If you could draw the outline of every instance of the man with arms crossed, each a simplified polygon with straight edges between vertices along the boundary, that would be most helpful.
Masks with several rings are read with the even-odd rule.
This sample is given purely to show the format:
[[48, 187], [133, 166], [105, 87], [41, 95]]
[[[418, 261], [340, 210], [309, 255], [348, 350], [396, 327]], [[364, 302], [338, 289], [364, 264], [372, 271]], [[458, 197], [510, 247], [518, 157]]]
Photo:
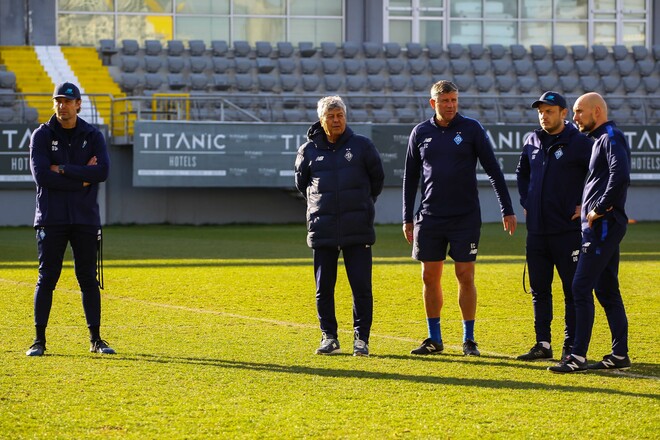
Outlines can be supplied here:
[[[572, 286], [576, 311], [576, 326], [574, 346], [571, 353], [554, 366], [548, 368], [551, 372], [560, 373], [584, 372], [588, 369], [628, 369], [631, 364], [628, 354], [628, 322], [619, 287], [618, 275], [619, 263], [619, 246], [626, 232], [628, 219], [625, 210], [625, 205], [630, 178], [630, 149], [623, 134], [609, 118], [606, 103], [600, 95], [594, 92], [580, 96], [574, 105], [574, 119], [580, 130], [595, 140], [589, 166], [589, 173], [585, 184], [581, 209], [582, 231], [582, 248]], [[612, 336], [612, 353], [604, 356], [602, 362], [587, 364], [587, 356], [594, 320], [594, 308], [593, 291], [604, 309]]]
[[536, 130], [526, 139], [516, 171], [520, 202], [525, 211], [527, 232], [526, 253], [534, 314], [534, 326], [537, 343], [527, 352], [516, 359], [528, 361], [553, 358], [551, 343], [551, 324], [553, 316], [552, 285], [555, 266], [562, 282], [565, 308], [565, 325], [562, 358], [569, 354], [573, 344], [575, 328], [575, 312], [572, 290], [572, 283], [578, 259], [581, 240], [580, 227], [580, 205], [593, 142], [570, 123], [566, 121], [568, 111], [565, 99], [559, 93], [548, 91], [531, 105], [538, 110], [541, 128]]
[[[428, 337], [412, 354], [424, 355], [441, 353], [444, 348], [440, 326], [440, 315], [443, 303], [441, 279], [448, 246], [450, 256], [455, 262], [455, 274], [459, 283], [458, 299], [463, 319], [463, 354], [480, 356], [474, 336], [477, 295], [474, 279], [476, 258], [480, 233], [481, 217], [477, 186], [476, 167], [478, 159], [488, 176], [497, 196], [503, 217], [504, 230], [513, 235], [516, 227], [516, 219], [503, 175], [492, 149], [487, 133], [478, 121], [458, 114], [458, 88], [452, 82], [443, 80], [432, 85], [430, 105], [435, 111], [432, 118], [417, 125], [411, 132], [407, 150], [403, 182], [403, 230], [406, 240], [413, 245], [412, 257], [422, 264], [423, 296], [427, 319]], [[413, 211], [421, 177], [421, 205], [415, 215]]]

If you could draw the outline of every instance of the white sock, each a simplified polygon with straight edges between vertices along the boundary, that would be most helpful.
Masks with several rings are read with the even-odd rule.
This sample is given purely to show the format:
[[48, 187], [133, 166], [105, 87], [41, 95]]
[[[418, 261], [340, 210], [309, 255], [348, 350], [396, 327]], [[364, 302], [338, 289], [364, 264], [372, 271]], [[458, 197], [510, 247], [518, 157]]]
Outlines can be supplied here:
[[577, 360], [582, 363], [586, 361], [585, 357], [579, 356], [574, 354], [570, 355], [575, 358]]
[[612, 354], [612, 357], [617, 358], [615, 359], [621, 360], [625, 359], [625, 356], [621, 356]]
[[540, 341], [539, 343], [541, 344], [543, 348], [548, 349], [552, 348], [551, 347], [550, 343], [546, 341]]

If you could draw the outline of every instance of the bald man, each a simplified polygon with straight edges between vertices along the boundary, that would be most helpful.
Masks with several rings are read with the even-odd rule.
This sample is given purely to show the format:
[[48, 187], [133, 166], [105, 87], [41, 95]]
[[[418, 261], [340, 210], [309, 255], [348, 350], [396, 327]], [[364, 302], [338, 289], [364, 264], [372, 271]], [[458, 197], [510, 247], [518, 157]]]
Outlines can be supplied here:
[[[626, 194], [630, 181], [630, 149], [623, 134], [612, 121], [608, 120], [607, 106], [602, 96], [596, 93], [588, 93], [578, 98], [573, 107], [574, 120], [580, 131], [588, 134], [594, 141], [588, 174], [583, 193], [581, 211], [582, 233], [582, 246], [572, 287], [576, 312], [576, 330], [572, 352], [556, 365], [548, 368], [551, 372], [560, 373], [582, 372], [590, 369], [629, 369], [631, 364], [628, 354], [628, 322], [619, 287], [618, 275], [619, 263], [619, 245], [626, 232], [628, 218], [625, 211]], [[586, 359], [594, 321], [594, 303], [592, 290], [604, 309], [612, 336], [612, 352], [604, 356], [602, 361], [589, 365]]]

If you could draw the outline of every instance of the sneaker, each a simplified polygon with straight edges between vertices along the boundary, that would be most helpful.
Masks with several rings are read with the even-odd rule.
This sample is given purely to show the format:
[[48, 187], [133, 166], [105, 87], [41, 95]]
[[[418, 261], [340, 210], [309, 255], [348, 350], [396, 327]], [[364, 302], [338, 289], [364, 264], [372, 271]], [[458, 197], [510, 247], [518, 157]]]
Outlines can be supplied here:
[[107, 342], [103, 340], [99, 339], [93, 341], [91, 341], [90, 350], [90, 352], [94, 353], [107, 354], [116, 354], [115, 350], [109, 347]]
[[521, 355], [516, 358], [517, 360], [530, 361], [546, 359], [552, 359], [553, 355], [552, 349], [543, 347], [542, 343], [538, 343], [530, 349], [528, 353]]
[[581, 362], [573, 356], [574, 355], [569, 354], [557, 364], [548, 368], [549, 371], [556, 373], [563, 373], [586, 372], [587, 370], [587, 365], [586, 358], [584, 362]]
[[339, 343], [338, 339], [330, 337], [326, 337], [325, 334], [322, 340], [320, 347], [316, 350], [315, 354], [326, 355], [335, 354], [341, 352]]
[[463, 344], [463, 351], [464, 355], [469, 356], [480, 356], [480, 352], [477, 347], [478, 344], [472, 340], [467, 339]]
[[354, 348], [353, 355], [356, 356], [369, 356], [369, 351], [368, 344], [362, 340], [358, 339], [357, 338], [354, 342]]
[[561, 359], [565, 359], [567, 356], [571, 354], [572, 350], [572, 346], [568, 346], [564, 345], [562, 349], [562, 355]]
[[602, 361], [593, 364], [589, 364], [586, 369], [592, 370], [607, 369], [618, 370], [622, 370], [629, 369], [631, 365], [630, 359], [627, 355], [624, 359], [619, 359], [615, 357], [611, 354], [607, 354], [609, 355], [604, 356]]
[[438, 343], [434, 341], [430, 338], [426, 338], [418, 348], [412, 350], [410, 354], [420, 355], [439, 354], [445, 349], [442, 342]]
[[26, 354], [28, 356], [42, 356], [46, 350], [45, 343], [39, 341], [35, 341], [30, 347], [27, 351]]

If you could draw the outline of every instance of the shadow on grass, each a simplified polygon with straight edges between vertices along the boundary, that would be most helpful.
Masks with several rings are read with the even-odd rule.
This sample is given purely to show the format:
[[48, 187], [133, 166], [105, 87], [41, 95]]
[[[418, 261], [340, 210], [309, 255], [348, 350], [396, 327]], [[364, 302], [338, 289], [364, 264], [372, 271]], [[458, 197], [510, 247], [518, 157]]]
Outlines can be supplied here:
[[429, 384], [498, 389], [527, 390], [546, 390], [550, 389], [569, 392], [600, 393], [634, 397], [643, 397], [656, 400], [660, 399], [660, 395], [630, 392], [611, 389], [586, 386], [562, 385], [523, 381], [496, 379], [469, 379], [454, 377], [443, 377], [394, 373], [377, 372], [353, 369], [348, 370], [294, 365], [286, 365], [207, 358], [166, 356], [160, 356], [145, 354], [141, 354], [133, 356], [105, 357], [103, 359], [110, 359], [119, 361], [128, 360], [142, 361], [165, 364], [183, 364], [208, 366], [222, 368], [289, 374], [311, 375], [325, 377], [404, 381]]

